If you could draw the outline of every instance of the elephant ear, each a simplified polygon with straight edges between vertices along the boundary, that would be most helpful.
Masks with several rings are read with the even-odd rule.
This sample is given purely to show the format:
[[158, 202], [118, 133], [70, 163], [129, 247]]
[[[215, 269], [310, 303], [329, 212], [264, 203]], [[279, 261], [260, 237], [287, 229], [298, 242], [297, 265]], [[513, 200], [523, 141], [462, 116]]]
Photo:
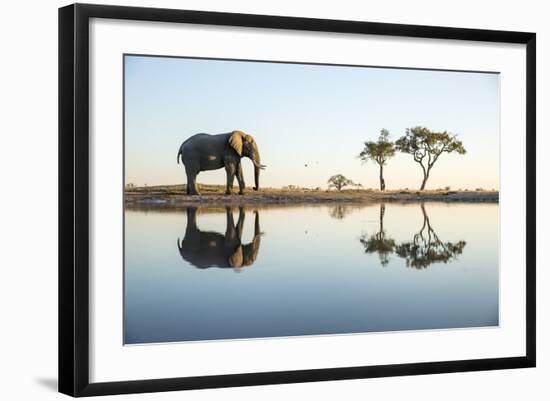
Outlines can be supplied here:
[[243, 132], [239, 131], [233, 131], [233, 132], [229, 139], [229, 145], [235, 149], [239, 156], [242, 156], [243, 138], [245, 136], [246, 136]]
[[243, 263], [243, 251], [242, 246], [238, 246], [234, 253], [233, 253], [229, 259], [229, 263], [231, 267], [238, 268], [242, 267]]

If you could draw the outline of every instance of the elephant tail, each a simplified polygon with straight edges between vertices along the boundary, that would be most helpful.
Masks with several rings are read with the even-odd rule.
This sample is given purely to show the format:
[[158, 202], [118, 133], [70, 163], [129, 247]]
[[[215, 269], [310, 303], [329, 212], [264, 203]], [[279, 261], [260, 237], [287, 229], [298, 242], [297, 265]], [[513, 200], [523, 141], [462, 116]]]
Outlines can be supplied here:
[[180, 156], [181, 158], [182, 164], [184, 164], [183, 159], [182, 150], [183, 152], [183, 144], [182, 144], [179, 149], [177, 156], [177, 162], [179, 165], [180, 161]]
[[194, 137], [191, 137], [187, 139], [180, 145], [177, 156], [177, 162], [179, 165], [180, 159], [181, 156], [181, 160], [182, 164], [185, 164], [185, 162], [183, 158], [183, 152], [185, 145], [189, 140], [193, 138]]

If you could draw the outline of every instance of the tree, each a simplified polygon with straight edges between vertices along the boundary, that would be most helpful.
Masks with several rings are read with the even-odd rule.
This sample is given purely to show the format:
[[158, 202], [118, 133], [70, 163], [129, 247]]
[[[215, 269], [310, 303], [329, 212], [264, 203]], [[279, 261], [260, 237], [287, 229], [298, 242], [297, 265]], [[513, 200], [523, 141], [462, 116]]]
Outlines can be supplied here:
[[353, 180], [347, 178], [341, 174], [336, 174], [338, 175], [331, 176], [327, 182], [329, 184], [328, 188], [335, 188], [339, 191], [340, 191], [346, 186], [357, 186], [357, 184], [352, 181]]
[[376, 142], [370, 141], [365, 142], [363, 150], [359, 153], [359, 158], [364, 162], [371, 160], [379, 165], [380, 190], [385, 191], [385, 182], [383, 176], [383, 168], [389, 158], [393, 157], [395, 154], [395, 146], [393, 142], [389, 140], [390, 132], [383, 128], [380, 132], [380, 136]]
[[414, 161], [421, 165], [423, 173], [423, 179], [420, 190], [424, 190], [432, 168], [442, 153], [451, 153], [455, 152], [462, 155], [467, 153], [461, 141], [457, 139], [457, 135], [454, 135], [446, 131], [440, 132], [433, 132], [424, 127], [415, 127], [406, 129], [406, 135], [398, 139], [395, 144], [396, 149], [401, 152], [413, 155]]
[[407, 267], [412, 267], [418, 269], [424, 269], [434, 263], [447, 263], [455, 259], [462, 253], [466, 243], [465, 241], [451, 242], [445, 242], [439, 239], [431, 225], [423, 202], [420, 206], [423, 216], [423, 224], [419, 232], [415, 234], [412, 241], [399, 244], [395, 248], [395, 253], [400, 257], [405, 259]]
[[352, 208], [346, 205], [344, 205], [338, 204], [330, 209], [329, 212], [330, 217], [337, 219], [344, 219], [352, 210]]
[[369, 237], [367, 234], [362, 234], [359, 240], [365, 249], [365, 253], [377, 253], [381, 264], [384, 268], [389, 262], [389, 256], [394, 252], [396, 245], [395, 240], [387, 237], [383, 224], [385, 209], [385, 204], [380, 204], [379, 225], [379, 231]]

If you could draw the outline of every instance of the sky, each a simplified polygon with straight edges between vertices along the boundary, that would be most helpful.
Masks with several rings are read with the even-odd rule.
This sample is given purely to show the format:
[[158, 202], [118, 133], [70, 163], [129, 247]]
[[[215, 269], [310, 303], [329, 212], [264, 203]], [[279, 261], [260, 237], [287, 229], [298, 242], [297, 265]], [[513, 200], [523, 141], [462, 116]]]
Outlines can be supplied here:
[[[367, 188], [379, 186], [377, 165], [371, 162], [363, 163], [357, 157], [365, 141], [377, 139], [382, 128], [388, 129], [393, 140], [399, 139], [409, 127], [424, 126], [433, 131], [450, 131], [462, 141], [467, 151], [466, 155], [444, 154], [439, 158], [430, 175], [426, 189], [450, 186], [455, 189], [499, 188], [499, 74], [485, 73], [317, 65], [139, 56], [125, 55], [125, 182], [141, 186], [180, 184], [186, 183], [184, 166], [175, 161], [180, 144], [195, 133], [226, 133], [238, 129], [254, 137], [259, 147], [262, 163], [268, 166], [262, 173], [260, 181], [262, 187], [281, 187], [289, 185], [326, 188], [328, 177], [340, 173]], [[422, 178], [422, 168], [407, 154], [397, 153], [383, 169], [387, 189], [419, 188]], [[225, 185], [225, 169], [199, 173], [198, 182]], [[253, 166], [250, 160], [242, 159], [247, 187], [253, 187]]]

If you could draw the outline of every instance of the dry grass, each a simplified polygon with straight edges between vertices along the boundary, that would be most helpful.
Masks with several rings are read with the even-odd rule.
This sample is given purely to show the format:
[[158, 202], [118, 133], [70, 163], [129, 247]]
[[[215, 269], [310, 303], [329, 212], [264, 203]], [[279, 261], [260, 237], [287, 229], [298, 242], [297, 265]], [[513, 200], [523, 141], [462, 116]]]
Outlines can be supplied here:
[[125, 191], [125, 205], [137, 207], [144, 205], [159, 207], [177, 207], [202, 204], [215, 205], [251, 205], [274, 204], [308, 204], [331, 203], [362, 203], [386, 201], [416, 202], [421, 201], [470, 202], [498, 202], [499, 191], [479, 189], [467, 191], [454, 191], [447, 188], [421, 191], [405, 189], [380, 191], [376, 189], [346, 189], [341, 191], [321, 189], [300, 188], [296, 187], [288, 188], [262, 188], [257, 191], [247, 189], [245, 195], [237, 195], [234, 187], [234, 195], [224, 195], [225, 187], [218, 185], [207, 185], [203, 184], [199, 186], [201, 192], [201, 196], [190, 196], [186, 194], [184, 185], [177, 185], [142, 187], [131, 188]]

